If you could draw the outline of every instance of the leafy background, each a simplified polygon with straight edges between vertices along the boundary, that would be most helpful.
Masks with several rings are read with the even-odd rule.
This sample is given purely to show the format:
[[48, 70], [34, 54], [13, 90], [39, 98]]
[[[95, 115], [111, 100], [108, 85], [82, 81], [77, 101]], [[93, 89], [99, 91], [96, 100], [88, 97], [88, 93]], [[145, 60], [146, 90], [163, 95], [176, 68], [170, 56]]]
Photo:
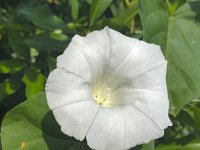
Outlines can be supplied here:
[[61, 133], [59, 127], [55, 121], [52, 114], [47, 106], [45, 98], [44, 85], [50, 71], [54, 69], [56, 64], [56, 57], [61, 54], [75, 34], [85, 35], [91, 31], [101, 29], [106, 25], [126, 35], [152, 43], [159, 44], [168, 62], [167, 84], [169, 93], [170, 103], [170, 117], [173, 123], [173, 126], [165, 130], [165, 135], [161, 138], [144, 145], [137, 146], [131, 150], [200, 150], [200, 55], [200, 0], [37, 0], [1, 0], [0, 4], [0, 110], [1, 140], [0, 145], [0, 149], [7, 150], [33, 150], [37, 149], [42, 150], [90, 150], [85, 141], [81, 142], [76, 140]]

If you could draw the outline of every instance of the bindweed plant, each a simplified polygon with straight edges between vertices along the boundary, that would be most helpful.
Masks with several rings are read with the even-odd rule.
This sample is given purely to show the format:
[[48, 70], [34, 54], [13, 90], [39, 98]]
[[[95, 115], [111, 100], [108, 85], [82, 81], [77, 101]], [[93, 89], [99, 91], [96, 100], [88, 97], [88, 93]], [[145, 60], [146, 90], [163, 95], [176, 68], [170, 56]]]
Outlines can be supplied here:
[[[127, 149], [134, 150], [200, 150], [200, 41], [200, 0], [37, 0], [20, 0], [16, 1], [1, 0], [0, 5], [0, 119], [1, 130], [0, 137], [0, 149], [7, 150], [82, 150], [98, 149], [107, 150]], [[142, 89], [144, 84], [146, 89], [150, 89], [159, 82], [167, 92], [160, 92], [168, 98], [155, 98], [146, 92], [140, 96], [136, 91], [126, 90], [129, 85], [120, 90], [129, 92], [124, 99], [132, 100], [136, 99], [144, 103], [136, 103], [134, 109], [140, 109], [140, 113], [134, 114], [134, 110], [127, 114], [131, 117], [121, 116], [121, 120], [113, 114], [109, 117], [106, 112], [102, 117], [105, 122], [95, 120], [95, 114], [87, 113], [89, 109], [83, 106], [71, 107], [73, 111], [65, 110], [61, 113], [53, 110], [70, 102], [79, 96], [85, 97], [81, 90], [86, 89], [87, 84], [82, 82], [78, 86], [74, 95], [70, 95], [70, 88], [77, 84], [79, 79], [72, 80], [69, 75], [62, 81], [62, 75], [67, 71], [57, 71], [56, 78], [50, 78], [55, 70], [66, 68], [78, 77], [89, 79], [95, 77], [94, 74], [98, 72], [97, 78], [98, 83], [90, 84], [93, 92], [91, 96], [95, 105], [105, 108], [112, 106], [119, 107], [124, 106], [120, 96], [112, 98], [110, 88], [99, 86], [99, 74], [103, 76], [109, 85], [115, 86], [123, 81], [129, 81], [129, 76], [134, 77], [139, 75], [137, 67], [145, 71], [144, 61], [147, 65], [156, 64], [161, 56], [167, 63], [164, 73], [154, 73], [154, 77], [148, 69], [137, 83], [133, 82], [132, 86]], [[144, 49], [132, 49], [130, 42], [124, 42], [125, 36], [131, 40], [141, 40], [148, 45], [159, 45], [159, 50], [154, 54], [154, 49], [150, 46]], [[84, 55], [91, 70], [90, 75], [77, 51], [79, 48]], [[110, 30], [101, 36], [92, 36], [89, 41], [85, 36], [97, 31]], [[62, 55], [68, 55], [66, 50], [76, 37], [75, 48], [70, 49], [73, 58]], [[84, 110], [81, 114], [94, 115], [93, 120], [76, 113], [75, 109]], [[118, 52], [110, 53], [116, 39], [119, 48]], [[101, 67], [110, 63], [114, 65], [102, 73]], [[126, 57], [126, 50], [131, 52], [135, 55], [135, 51], [141, 54], [131, 57]], [[117, 69], [117, 75], [109, 76], [110, 72], [115, 71], [116, 65], [123, 70]], [[114, 126], [105, 130], [100, 130], [109, 127], [110, 119], [114, 120]], [[94, 130], [91, 132], [82, 128], [85, 124]], [[152, 122], [160, 129], [158, 133], [151, 124]], [[104, 42], [109, 44], [110, 48], [100, 46]], [[132, 65], [122, 64], [127, 59]], [[122, 129], [126, 134], [120, 134], [118, 128]], [[166, 127], [163, 138], [160, 132]], [[97, 122], [97, 128], [92, 126], [92, 122]], [[146, 119], [141, 119], [140, 114], [146, 115]], [[108, 103], [110, 99], [116, 101], [112, 104]], [[130, 120], [123, 126], [123, 120]], [[147, 105], [152, 104], [152, 109], [148, 109]], [[135, 92], [134, 96], [129, 96], [130, 92]], [[156, 92], [161, 89], [153, 87]], [[73, 70], [76, 65], [79, 70]], [[161, 105], [156, 102], [166, 102]], [[116, 37], [123, 34], [123, 38]], [[59, 89], [62, 83], [64, 88]], [[170, 120], [166, 119], [169, 114]], [[99, 45], [94, 48], [94, 44]], [[150, 133], [155, 136], [150, 137]]]

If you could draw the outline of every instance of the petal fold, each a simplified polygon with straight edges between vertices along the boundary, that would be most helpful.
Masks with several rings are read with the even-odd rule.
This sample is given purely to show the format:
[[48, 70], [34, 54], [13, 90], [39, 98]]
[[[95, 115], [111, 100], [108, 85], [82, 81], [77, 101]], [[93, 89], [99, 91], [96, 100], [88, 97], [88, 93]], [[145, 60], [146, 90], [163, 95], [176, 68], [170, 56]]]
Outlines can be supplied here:
[[66, 69], [60, 69], [58, 68], [53, 71], [50, 74], [47, 81], [45, 89], [47, 98], [47, 102], [50, 108], [53, 109], [66, 105], [75, 103], [83, 101], [87, 101], [92, 99], [92, 96], [90, 87], [87, 81], [83, 78], [65, 70]]
[[64, 106], [54, 110], [53, 113], [55, 117], [56, 120], [61, 127], [62, 132], [70, 136], [72, 136], [76, 138], [77, 139], [82, 141], [85, 137], [88, 131], [90, 126], [98, 112], [99, 106], [97, 105], [92, 101], [86, 101], [82, 102], [69, 105]]
[[166, 60], [164, 63], [157, 67], [151, 70], [146, 72], [143, 74], [139, 76], [138, 76], [131, 81], [126, 84], [125, 86], [129, 86], [130, 88], [137, 89], [147, 89], [151, 90], [156, 91], [163, 94], [167, 96], [168, 95], [167, 91], [166, 80], [167, 62]]
[[164, 135], [164, 131], [158, 127], [155, 123], [144, 114], [142, 113], [136, 108], [132, 106], [125, 106], [125, 107], [121, 109], [122, 114], [125, 126], [124, 131], [124, 136], [123, 149], [128, 149], [137, 145], [150, 142], [151, 140], [156, 139]]
[[81, 52], [80, 53], [79, 47], [78, 47], [72, 42], [71, 42], [64, 52], [64, 54], [57, 57], [57, 68], [63, 68], [70, 72], [71, 72], [80, 76], [84, 78], [90, 82], [91, 82], [91, 74], [89, 66], [85, 58]]
[[172, 124], [168, 116], [169, 102], [167, 96], [163, 94], [154, 91], [143, 89], [124, 89], [115, 94], [120, 94], [121, 98], [122, 96], [123, 105], [131, 105], [135, 107], [147, 116], [157, 124], [161, 129], [165, 129], [167, 127], [172, 125]]
[[114, 30], [110, 29], [109, 28], [110, 43], [111, 41], [110, 48], [111, 48], [110, 50], [111, 56], [109, 69], [112, 71], [116, 69], [130, 54], [131, 53], [133, 52], [135, 47], [139, 41], [140, 40], [135, 39], [125, 36], [122, 34]]
[[87, 34], [87, 36], [83, 37], [76, 35], [73, 37], [72, 41], [78, 48], [81, 52], [85, 58], [90, 68], [91, 76], [92, 74], [92, 79], [95, 80], [102, 77], [104, 73], [107, 68], [108, 64], [110, 60], [110, 38], [108, 34], [108, 29], [107, 27], [100, 31], [94, 31], [90, 33]]
[[93, 123], [92, 124], [86, 137], [88, 144], [92, 149], [101, 150], [119, 150], [123, 149], [123, 144], [124, 126], [123, 119], [121, 115], [120, 110], [119, 108], [112, 108], [108, 109], [108, 108], [101, 107]]
[[145, 42], [141, 41], [139, 41], [133, 46], [132, 50], [127, 57], [123, 60], [121, 60], [121, 62], [117, 68], [111, 73], [113, 76], [117, 76], [120, 80], [118, 82], [118, 86], [120, 86], [124, 84], [145, 73], [156, 68], [162, 64], [165, 63], [165, 59], [163, 55], [159, 46], [153, 44], [149, 44]]

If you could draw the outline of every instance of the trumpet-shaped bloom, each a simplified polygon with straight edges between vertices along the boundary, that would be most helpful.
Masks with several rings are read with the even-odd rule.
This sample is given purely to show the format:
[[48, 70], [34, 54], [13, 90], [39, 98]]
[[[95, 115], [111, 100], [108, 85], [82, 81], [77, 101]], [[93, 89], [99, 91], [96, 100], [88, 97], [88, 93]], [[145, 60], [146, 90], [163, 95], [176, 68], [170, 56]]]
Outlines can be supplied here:
[[54, 115], [56, 120], [61, 127], [62, 132], [79, 140], [83, 140], [86, 137], [88, 144], [92, 149], [103, 150], [122, 150], [130, 148], [143, 143], [147, 143], [152, 140], [161, 137], [164, 133], [164, 129], [172, 124], [168, 116], [169, 103], [166, 85], [166, 74], [167, 62], [164, 57], [159, 46], [135, 39], [127, 37], [118, 32], [106, 27], [100, 31], [94, 31], [88, 34], [84, 37], [77, 35], [73, 37], [71, 42], [62, 55], [57, 58], [57, 68], [50, 73], [46, 85], [46, 94], [48, 104]]

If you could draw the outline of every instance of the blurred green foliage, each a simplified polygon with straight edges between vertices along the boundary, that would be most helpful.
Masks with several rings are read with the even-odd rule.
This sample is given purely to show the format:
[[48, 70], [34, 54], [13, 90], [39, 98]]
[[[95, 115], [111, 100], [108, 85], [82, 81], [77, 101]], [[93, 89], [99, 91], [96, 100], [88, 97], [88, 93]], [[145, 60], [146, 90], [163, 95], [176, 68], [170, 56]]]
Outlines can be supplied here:
[[[200, 150], [200, 53], [200, 0], [36, 0], [1, 0], [0, 3], [0, 105], [0, 125], [2, 122], [3, 118], [8, 111], [2, 127], [3, 147], [6, 150], [13, 150], [19, 147], [20, 138], [12, 139], [23, 133], [28, 133], [27, 141], [31, 140], [37, 137], [41, 138], [41, 140], [32, 144], [31, 150], [38, 149], [38, 145], [43, 150], [52, 148], [58, 150], [62, 150], [67, 148], [71, 143], [71, 149], [89, 149], [85, 142], [81, 143], [72, 138], [63, 135], [60, 131], [56, 132], [59, 129], [47, 107], [43, 93], [36, 95], [44, 90], [44, 85], [49, 72], [55, 68], [56, 64], [56, 57], [61, 54], [67, 46], [71, 39], [76, 34], [85, 35], [91, 31], [101, 29], [106, 25], [121, 32], [126, 35], [160, 45], [165, 56], [168, 61], [168, 66], [167, 83], [169, 91], [170, 103], [170, 116], [173, 122], [173, 126], [167, 129], [163, 138], [153, 141], [148, 144], [139, 146], [133, 149], [150, 150], [156, 149], [161, 150]], [[31, 124], [39, 128], [35, 133]], [[44, 130], [41, 126], [41, 122], [48, 127]], [[48, 147], [44, 143], [53, 143]], [[54, 128], [47, 126], [50, 122]], [[12, 130], [8, 126], [12, 125]], [[55, 129], [54, 133], [51, 131]], [[12, 143], [8, 141], [12, 140]]]

